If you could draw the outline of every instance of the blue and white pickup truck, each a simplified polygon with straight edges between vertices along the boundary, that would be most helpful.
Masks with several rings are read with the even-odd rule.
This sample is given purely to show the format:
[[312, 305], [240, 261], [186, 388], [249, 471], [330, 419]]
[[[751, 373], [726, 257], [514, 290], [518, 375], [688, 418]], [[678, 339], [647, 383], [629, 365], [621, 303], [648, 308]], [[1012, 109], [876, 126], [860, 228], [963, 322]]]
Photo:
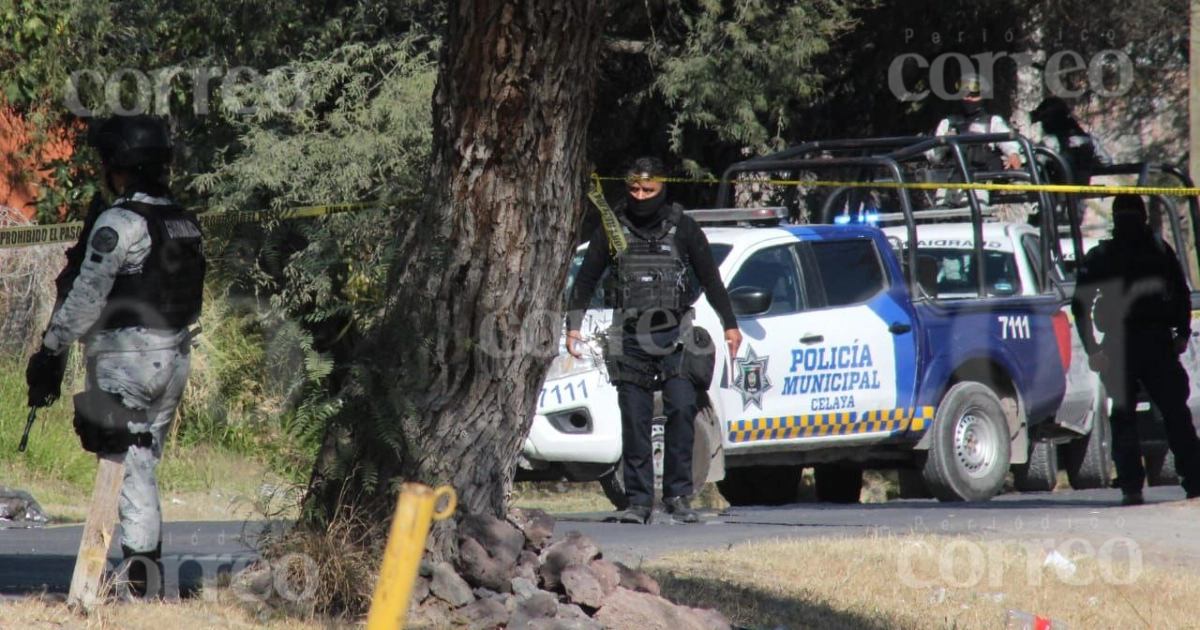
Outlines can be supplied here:
[[[781, 225], [784, 208], [771, 209], [691, 211], [698, 222], [742, 223], [704, 228], [737, 312], [744, 340], [739, 356], [729, 358], [719, 346], [717, 373], [698, 422], [709, 431], [697, 431], [697, 455], [695, 478], [714, 480], [730, 504], [779, 504], [795, 501], [802, 467], [813, 466], [819, 500], [853, 503], [859, 499], [864, 468], [889, 468], [919, 471], [932, 494], [942, 500], [987, 500], [1001, 491], [1010, 465], [1027, 462], [1029, 427], [1052, 421], [1063, 401], [1072, 343], [1060, 296], [1003, 294], [975, 300], [940, 300], [921, 286], [930, 270], [913, 255], [901, 258], [883, 230], [867, 225]], [[601, 476], [619, 490], [620, 417], [599, 361], [573, 364], [560, 356], [547, 381], [524, 453], [525, 478], [536, 478], [536, 471], [574, 469]], [[591, 458], [574, 449], [569, 462], [555, 456], [554, 447], [573, 440], [596, 445]], [[696, 301], [696, 323], [716, 333], [720, 321], [705, 300]], [[603, 331], [605, 316], [596, 311], [593, 330]]]
[[[1087, 359], [1068, 306], [1063, 304], [1063, 316], [1056, 323], [1068, 322], [1071, 362], [1066, 374], [1066, 386], [1063, 400], [1052, 421], [1030, 427], [1029, 462], [1013, 467], [1015, 487], [1022, 491], [1048, 491], [1055, 489], [1060, 466], [1065, 468], [1072, 489], [1108, 488], [1112, 474], [1109, 431], [1107, 417], [1108, 399], [1098, 376], [1087, 367]], [[1026, 222], [989, 221], [982, 224], [984, 273], [988, 294], [1000, 296], [1035, 296], [1045, 294], [1047, 282], [1067, 282], [1066, 271], [1059, 265], [1042, 269], [1040, 262], [1042, 247], [1040, 231]], [[969, 223], [938, 223], [920, 227], [917, 254], [936, 268], [936, 283], [932, 288], [941, 300], [976, 299], [973, 225]], [[900, 226], [883, 228], [891, 241], [902, 247], [908, 245], [907, 230]], [[1074, 251], [1068, 239], [1063, 240], [1063, 252]], [[1096, 243], [1095, 239], [1084, 239], [1085, 250]]]

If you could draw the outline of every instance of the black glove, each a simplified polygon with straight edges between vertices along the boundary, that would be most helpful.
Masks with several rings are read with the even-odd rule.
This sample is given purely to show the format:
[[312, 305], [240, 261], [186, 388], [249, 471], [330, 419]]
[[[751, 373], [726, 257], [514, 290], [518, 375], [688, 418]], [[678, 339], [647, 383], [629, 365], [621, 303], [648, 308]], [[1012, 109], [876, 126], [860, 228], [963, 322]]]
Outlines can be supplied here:
[[26, 370], [26, 379], [28, 387], [28, 404], [32, 407], [48, 407], [61, 396], [61, 385], [65, 374], [68, 356], [66, 352], [56, 356], [52, 354], [43, 346], [29, 360]]

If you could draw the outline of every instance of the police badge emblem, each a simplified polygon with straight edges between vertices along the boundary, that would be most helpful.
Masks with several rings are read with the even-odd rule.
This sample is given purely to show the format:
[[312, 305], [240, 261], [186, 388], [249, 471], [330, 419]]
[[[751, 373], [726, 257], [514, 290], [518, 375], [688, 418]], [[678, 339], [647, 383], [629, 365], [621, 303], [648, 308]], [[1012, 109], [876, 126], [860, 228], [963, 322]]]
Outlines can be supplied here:
[[753, 404], [761, 410], [763, 393], [770, 390], [772, 386], [767, 374], [767, 368], [769, 357], [758, 357], [751, 346], [747, 345], [747, 355], [743, 358], [736, 358], [735, 363], [735, 373], [733, 386], [742, 396], [744, 410]]

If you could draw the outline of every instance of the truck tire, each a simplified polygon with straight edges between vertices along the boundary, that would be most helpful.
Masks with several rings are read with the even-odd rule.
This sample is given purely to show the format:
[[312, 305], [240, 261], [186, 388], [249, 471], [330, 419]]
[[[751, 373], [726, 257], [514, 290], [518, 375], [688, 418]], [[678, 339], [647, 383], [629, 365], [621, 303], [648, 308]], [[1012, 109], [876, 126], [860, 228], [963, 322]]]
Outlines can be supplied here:
[[1052, 443], [1041, 441], [1031, 444], [1027, 463], [1011, 466], [1014, 474], [1014, 487], [1021, 492], [1049, 492], [1054, 490], [1057, 485], [1058, 468], [1057, 449]]
[[1061, 447], [1062, 462], [1065, 468], [1071, 488], [1078, 490], [1104, 488], [1109, 488], [1113, 472], [1113, 464], [1111, 450], [1111, 426], [1108, 414], [1106, 393], [1102, 388], [1098, 393], [1098, 405], [1094, 416], [1092, 429], [1087, 436], [1083, 436], [1066, 444]]
[[[692, 467], [693, 495], [699, 495], [707, 482], [712, 466], [712, 459], [723, 446], [720, 440], [720, 436], [709, 430], [709, 426], [718, 425], [715, 415], [715, 410], [710, 406], [706, 406], [699, 409], [695, 422]], [[723, 477], [723, 470], [719, 476]]]
[[956, 384], [946, 393], [937, 409], [932, 429], [932, 440], [923, 473], [933, 495], [941, 501], [985, 501], [1001, 492], [1010, 464], [1010, 439], [1007, 422], [1001, 403], [991, 389], [978, 382], [965, 381]]
[[614, 466], [614, 469], [605, 475], [599, 478], [599, 482], [606, 497], [612, 504], [616, 510], [623, 510], [627, 508], [629, 504], [625, 491], [623, 476], [623, 460], [619, 460]]
[[1176, 485], [1180, 483], [1180, 479], [1176, 471], [1173, 453], [1165, 447], [1148, 449], [1144, 453], [1144, 462], [1148, 486], [1165, 486]]
[[787, 505], [797, 502], [803, 466], [794, 465], [776, 465], [774, 466], [755, 466], [731, 468], [727, 469], [723, 480], [717, 482], [717, 486], [723, 497], [733, 506], [765, 505], [770, 506]]
[[814, 477], [816, 498], [820, 502], [843, 504], [852, 504], [859, 503], [863, 484], [863, 469], [846, 467], [835, 464], [819, 464], [814, 469]]

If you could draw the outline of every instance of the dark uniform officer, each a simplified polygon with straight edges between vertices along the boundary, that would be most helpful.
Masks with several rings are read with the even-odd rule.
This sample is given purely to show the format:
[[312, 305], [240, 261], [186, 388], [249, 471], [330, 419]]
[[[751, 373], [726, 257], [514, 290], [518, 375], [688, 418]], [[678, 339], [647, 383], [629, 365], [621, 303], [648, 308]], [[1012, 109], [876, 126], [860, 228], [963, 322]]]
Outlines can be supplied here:
[[1067, 102], [1059, 97], [1049, 97], [1041, 102], [1031, 113], [1031, 121], [1040, 125], [1043, 132], [1042, 145], [1058, 153], [1064, 157], [1073, 171], [1074, 182], [1087, 185], [1095, 168], [1111, 164], [1111, 157], [1093, 136], [1085, 132], [1079, 122], [1075, 119]]
[[99, 215], [71, 253], [58, 285], [65, 291], [54, 311], [38, 352], [30, 360], [26, 371], [30, 406], [50, 405], [60, 392], [63, 358], [75, 340], [84, 343], [87, 377], [85, 391], [75, 396], [75, 428], [84, 449], [125, 466], [119, 508], [130, 589], [135, 596], [161, 595], [161, 513], [155, 471], [161, 457], [163, 440], [176, 413], [190, 370], [190, 350], [201, 307], [206, 264], [199, 223], [174, 202], [164, 179], [172, 150], [165, 125], [155, 118], [140, 116], [110, 118], [93, 129], [90, 140], [100, 155], [106, 185], [119, 198]]
[[[1141, 196], [1118, 195], [1113, 204], [1113, 236], [1087, 253], [1080, 267], [1077, 288], [1071, 304], [1081, 340], [1089, 356], [1089, 367], [1098, 372], [1113, 402], [1111, 412], [1113, 457], [1125, 505], [1141, 504], [1145, 474], [1136, 424], [1136, 397], [1140, 383], [1162, 415], [1169, 445], [1188, 498], [1200, 496], [1200, 444], [1188, 406], [1189, 378], [1178, 357], [1186, 350], [1191, 332], [1190, 292], [1175, 253], [1148, 229], [1146, 208]], [[1097, 330], [1104, 332], [1104, 340], [1098, 345], [1092, 331], [1093, 319]]]
[[654, 477], [651, 436], [654, 389], [663, 389], [666, 420], [663, 489], [663, 505], [676, 521], [698, 523], [699, 517], [689, 504], [694, 488], [691, 476], [695, 417], [697, 413], [696, 385], [680, 373], [687, 341], [681, 337], [681, 323], [691, 321], [691, 304], [696, 297], [693, 274], [720, 318], [731, 354], [735, 356], [742, 339], [726, 288], [722, 282], [706, 238], [696, 222], [676, 203], [667, 203], [665, 185], [659, 180], [666, 175], [662, 162], [655, 158], [638, 158], [628, 172], [628, 195], [615, 209], [629, 249], [615, 257], [610, 252], [608, 235], [601, 226], [593, 232], [588, 249], [578, 272], [569, 302], [567, 349], [573, 356], [582, 357], [577, 347], [583, 313], [605, 270], [611, 268], [616, 304], [606, 360], [611, 381], [617, 386], [623, 425], [624, 480], [629, 507], [614, 518], [624, 522], [647, 522], [653, 505]]

